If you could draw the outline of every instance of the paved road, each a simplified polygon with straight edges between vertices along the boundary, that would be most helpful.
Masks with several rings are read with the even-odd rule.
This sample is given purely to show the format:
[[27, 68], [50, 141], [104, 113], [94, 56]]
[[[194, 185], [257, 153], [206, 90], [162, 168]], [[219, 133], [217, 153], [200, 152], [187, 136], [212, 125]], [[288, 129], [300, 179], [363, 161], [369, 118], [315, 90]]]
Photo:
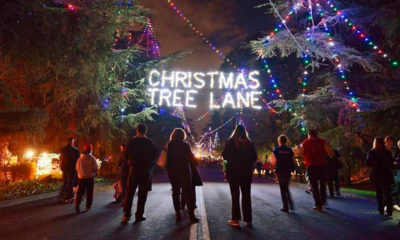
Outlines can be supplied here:
[[400, 239], [400, 228], [397, 224], [398, 214], [393, 215], [395, 220], [382, 217], [377, 214], [375, 201], [364, 199], [345, 197], [328, 201], [328, 210], [322, 213], [316, 212], [311, 209], [313, 202], [311, 196], [304, 193], [303, 186], [294, 184], [292, 191], [296, 206], [296, 212], [287, 214], [280, 212], [281, 204], [278, 186], [271, 181], [256, 179], [252, 187], [252, 192], [254, 228], [241, 227], [237, 229], [227, 226], [226, 222], [230, 216], [230, 197], [228, 185], [221, 181], [222, 177], [214, 172], [205, 172], [200, 173], [209, 176], [203, 188], [198, 188], [198, 214], [202, 219], [201, 223], [196, 225], [190, 225], [186, 216], [182, 223], [175, 224], [171, 196], [170, 185], [166, 183], [153, 183], [153, 190], [149, 195], [146, 207], [146, 221], [137, 224], [131, 223], [122, 226], [119, 221], [122, 215], [122, 209], [118, 204], [112, 203], [112, 190], [111, 186], [96, 187], [94, 205], [91, 211], [75, 214], [71, 204], [60, 204], [54, 199], [28, 205], [4, 209], [0, 210], [0, 239], [173, 239], [323, 239]]

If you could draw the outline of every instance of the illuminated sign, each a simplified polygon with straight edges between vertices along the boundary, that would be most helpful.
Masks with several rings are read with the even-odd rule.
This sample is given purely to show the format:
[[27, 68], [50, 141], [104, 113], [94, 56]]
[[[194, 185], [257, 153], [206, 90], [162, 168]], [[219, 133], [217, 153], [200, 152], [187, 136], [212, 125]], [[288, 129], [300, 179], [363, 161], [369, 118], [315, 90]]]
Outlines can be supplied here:
[[[197, 107], [196, 98], [200, 91], [204, 89], [209, 89], [208, 95], [209, 99], [209, 105], [210, 109], [216, 109], [228, 107], [233, 108], [246, 108], [261, 109], [259, 102], [262, 93], [260, 90], [259, 71], [253, 71], [247, 74], [241, 73], [207, 72], [208, 73], [200, 72], [166, 71], [161, 71], [154, 69], [149, 72], [148, 77], [149, 88], [147, 89], [150, 96], [150, 101], [152, 105], [195, 108]], [[221, 102], [215, 101], [221, 99]]]

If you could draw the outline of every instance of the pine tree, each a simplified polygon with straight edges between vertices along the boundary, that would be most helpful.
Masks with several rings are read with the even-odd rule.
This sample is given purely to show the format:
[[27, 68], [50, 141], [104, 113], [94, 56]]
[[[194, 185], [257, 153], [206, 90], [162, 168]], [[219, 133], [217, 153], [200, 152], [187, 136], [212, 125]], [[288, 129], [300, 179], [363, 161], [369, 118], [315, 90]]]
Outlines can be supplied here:
[[[143, 29], [148, 22], [148, 10], [139, 5], [139, 1], [109, 1], [99, 0], [87, 1], [81, 0], [69, 1], [45, 2], [41, 0], [18, 0], [14, 1], [1, 1], [0, 9], [8, 9], [0, 15], [0, 38], [1, 90], [0, 99], [6, 99], [13, 104], [1, 107], [0, 111], [6, 114], [16, 110], [25, 112], [29, 122], [41, 129], [42, 142], [47, 142], [50, 148], [56, 149], [65, 142], [67, 136], [76, 136], [82, 142], [90, 142], [106, 151], [111, 151], [127, 134], [128, 130], [139, 122], [150, 120], [158, 112], [152, 107], [139, 108], [146, 100], [145, 90], [146, 85], [145, 78], [148, 69], [160, 66], [168, 66], [179, 54], [170, 57], [154, 59], [143, 59], [141, 48], [135, 45], [124, 49], [112, 48], [117, 40], [127, 38], [131, 29]], [[30, 114], [33, 111], [38, 111], [47, 117], [44, 124]], [[23, 128], [27, 135], [37, 135], [30, 128]]]

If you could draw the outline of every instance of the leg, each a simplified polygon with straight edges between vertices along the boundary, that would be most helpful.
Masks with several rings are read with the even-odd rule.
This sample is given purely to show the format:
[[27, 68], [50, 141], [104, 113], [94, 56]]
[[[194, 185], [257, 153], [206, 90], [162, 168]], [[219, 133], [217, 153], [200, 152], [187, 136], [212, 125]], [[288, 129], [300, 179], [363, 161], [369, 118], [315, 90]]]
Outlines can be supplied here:
[[137, 206], [137, 210], [135, 214], [136, 218], [142, 218], [144, 213], [146, 200], [147, 200], [147, 196], [149, 188], [149, 182], [150, 184], [149, 177], [150, 179], [148, 170], [147, 172], [146, 170], [143, 174], [142, 172], [139, 182], [138, 201]]
[[310, 166], [308, 170], [309, 180], [311, 185], [311, 189], [313, 194], [313, 197], [315, 202], [315, 206], [318, 207], [322, 207], [322, 203], [320, 197], [319, 189], [318, 184], [318, 168], [317, 170], [314, 166]]
[[385, 203], [384, 203], [387, 208], [387, 213], [390, 217], [392, 214], [393, 204], [392, 200], [391, 189], [391, 184], [384, 184], [384, 189], [383, 187], [384, 193], [384, 195]]
[[322, 205], [324, 205], [326, 202], [326, 168], [322, 167], [320, 167], [319, 169], [319, 173], [320, 191], [320, 197]]
[[66, 178], [65, 180], [66, 182], [65, 187], [66, 185], [65, 192], [65, 200], [69, 200], [73, 198], [73, 194], [72, 190], [73, 186], [73, 173], [69, 172], [67, 172], [66, 174]]
[[251, 183], [249, 182], [245, 182], [240, 185], [242, 196], [242, 206], [243, 218], [245, 222], [251, 222], [252, 220], [252, 214], [251, 195]]
[[124, 202], [124, 216], [128, 218], [130, 218], [131, 214], [132, 203], [133, 201], [134, 195], [136, 191], [137, 185], [137, 181], [135, 178], [135, 176], [131, 175], [131, 171], [130, 171], [127, 184], [126, 194]]
[[383, 198], [383, 191], [380, 183], [376, 182], [376, 181], [375, 179], [376, 193], [377, 203], [378, 207], [378, 211], [383, 215], [384, 211]]
[[172, 181], [171, 179], [172, 191], [172, 197], [174, 208], [176, 213], [179, 213], [180, 209], [180, 202], [181, 192], [181, 188], [180, 184], [176, 181]]
[[340, 196], [340, 184], [338, 172], [336, 172], [334, 177], [335, 185], [335, 189], [337, 196]]
[[241, 220], [240, 208], [239, 199], [240, 197], [239, 184], [235, 182], [231, 181], [229, 181], [230, 190], [231, 194], [232, 204], [232, 220]]
[[278, 174], [278, 179], [281, 195], [281, 197], [283, 205], [283, 210], [286, 210], [286, 212], [289, 208], [288, 204], [287, 191], [287, 184], [286, 179], [284, 175]]
[[399, 169], [394, 169], [393, 171], [394, 183], [392, 185], [391, 190], [393, 205], [399, 205], [399, 179], [400, 181], [398, 174]]
[[291, 180], [291, 176], [290, 173], [287, 177], [287, 182], [286, 187], [288, 202], [291, 209], [292, 210], [294, 210], [294, 205], [292, 200], [291, 195], [289, 188], [290, 180]]
[[86, 209], [90, 209], [92, 205], [93, 200], [94, 188], [94, 178], [91, 178], [86, 180], [87, 181], [86, 196]]
[[334, 197], [333, 181], [334, 180], [332, 175], [333, 174], [329, 172], [327, 178], [327, 183], [330, 196], [330, 197]]
[[[85, 184], [84, 179], [78, 179], [78, 187], [75, 198], [75, 208], [77, 209], [79, 209], [79, 206], [82, 200], [82, 198], [86, 188]], [[78, 210], [76, 211], [80, 212]]]

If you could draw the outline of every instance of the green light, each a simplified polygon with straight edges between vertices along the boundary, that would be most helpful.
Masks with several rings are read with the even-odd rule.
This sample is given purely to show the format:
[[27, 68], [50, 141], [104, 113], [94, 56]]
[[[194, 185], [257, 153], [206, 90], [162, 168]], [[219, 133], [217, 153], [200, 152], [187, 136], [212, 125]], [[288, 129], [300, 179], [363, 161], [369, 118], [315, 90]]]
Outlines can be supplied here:
[[372, 41], [370, 42], [369, 43], [370, 46], [374, 44], [373, 43]]
[[310, 16], [307, 18], [310, 20], [312, 20], [312, 17]]
[[336, 6], [335, 8], [333, 8], [334, 11], [338, 11], [337, 10]]
[[396, 67], [399, 66], [399, 62], [395, 60], [395, 61], [392, 62], [392, 66]]
[[310, 62], [307, 60], [305, 60], [304, 63], [307, 64]]
[[344, 79], [347, 77], [345, 75], [341, 75], [341, 78]]
[[305, 132], [306, 130], [305, 126], [304, 128], [303, 126], [301, 129], [302, 132]]
[[349, 21], [348, 26], [352, 26], [354, 24], [350, 22]]
[[308, 84], [305, 82], [303, 82], [302, 85], [305, 86]]
[[275, 28], [274, 31], [277, 32], [278, 32], [278, 28]]
[[275, 89], [276, 87], [277, 89], [277, 85], [276, 84], [273, 85]]

